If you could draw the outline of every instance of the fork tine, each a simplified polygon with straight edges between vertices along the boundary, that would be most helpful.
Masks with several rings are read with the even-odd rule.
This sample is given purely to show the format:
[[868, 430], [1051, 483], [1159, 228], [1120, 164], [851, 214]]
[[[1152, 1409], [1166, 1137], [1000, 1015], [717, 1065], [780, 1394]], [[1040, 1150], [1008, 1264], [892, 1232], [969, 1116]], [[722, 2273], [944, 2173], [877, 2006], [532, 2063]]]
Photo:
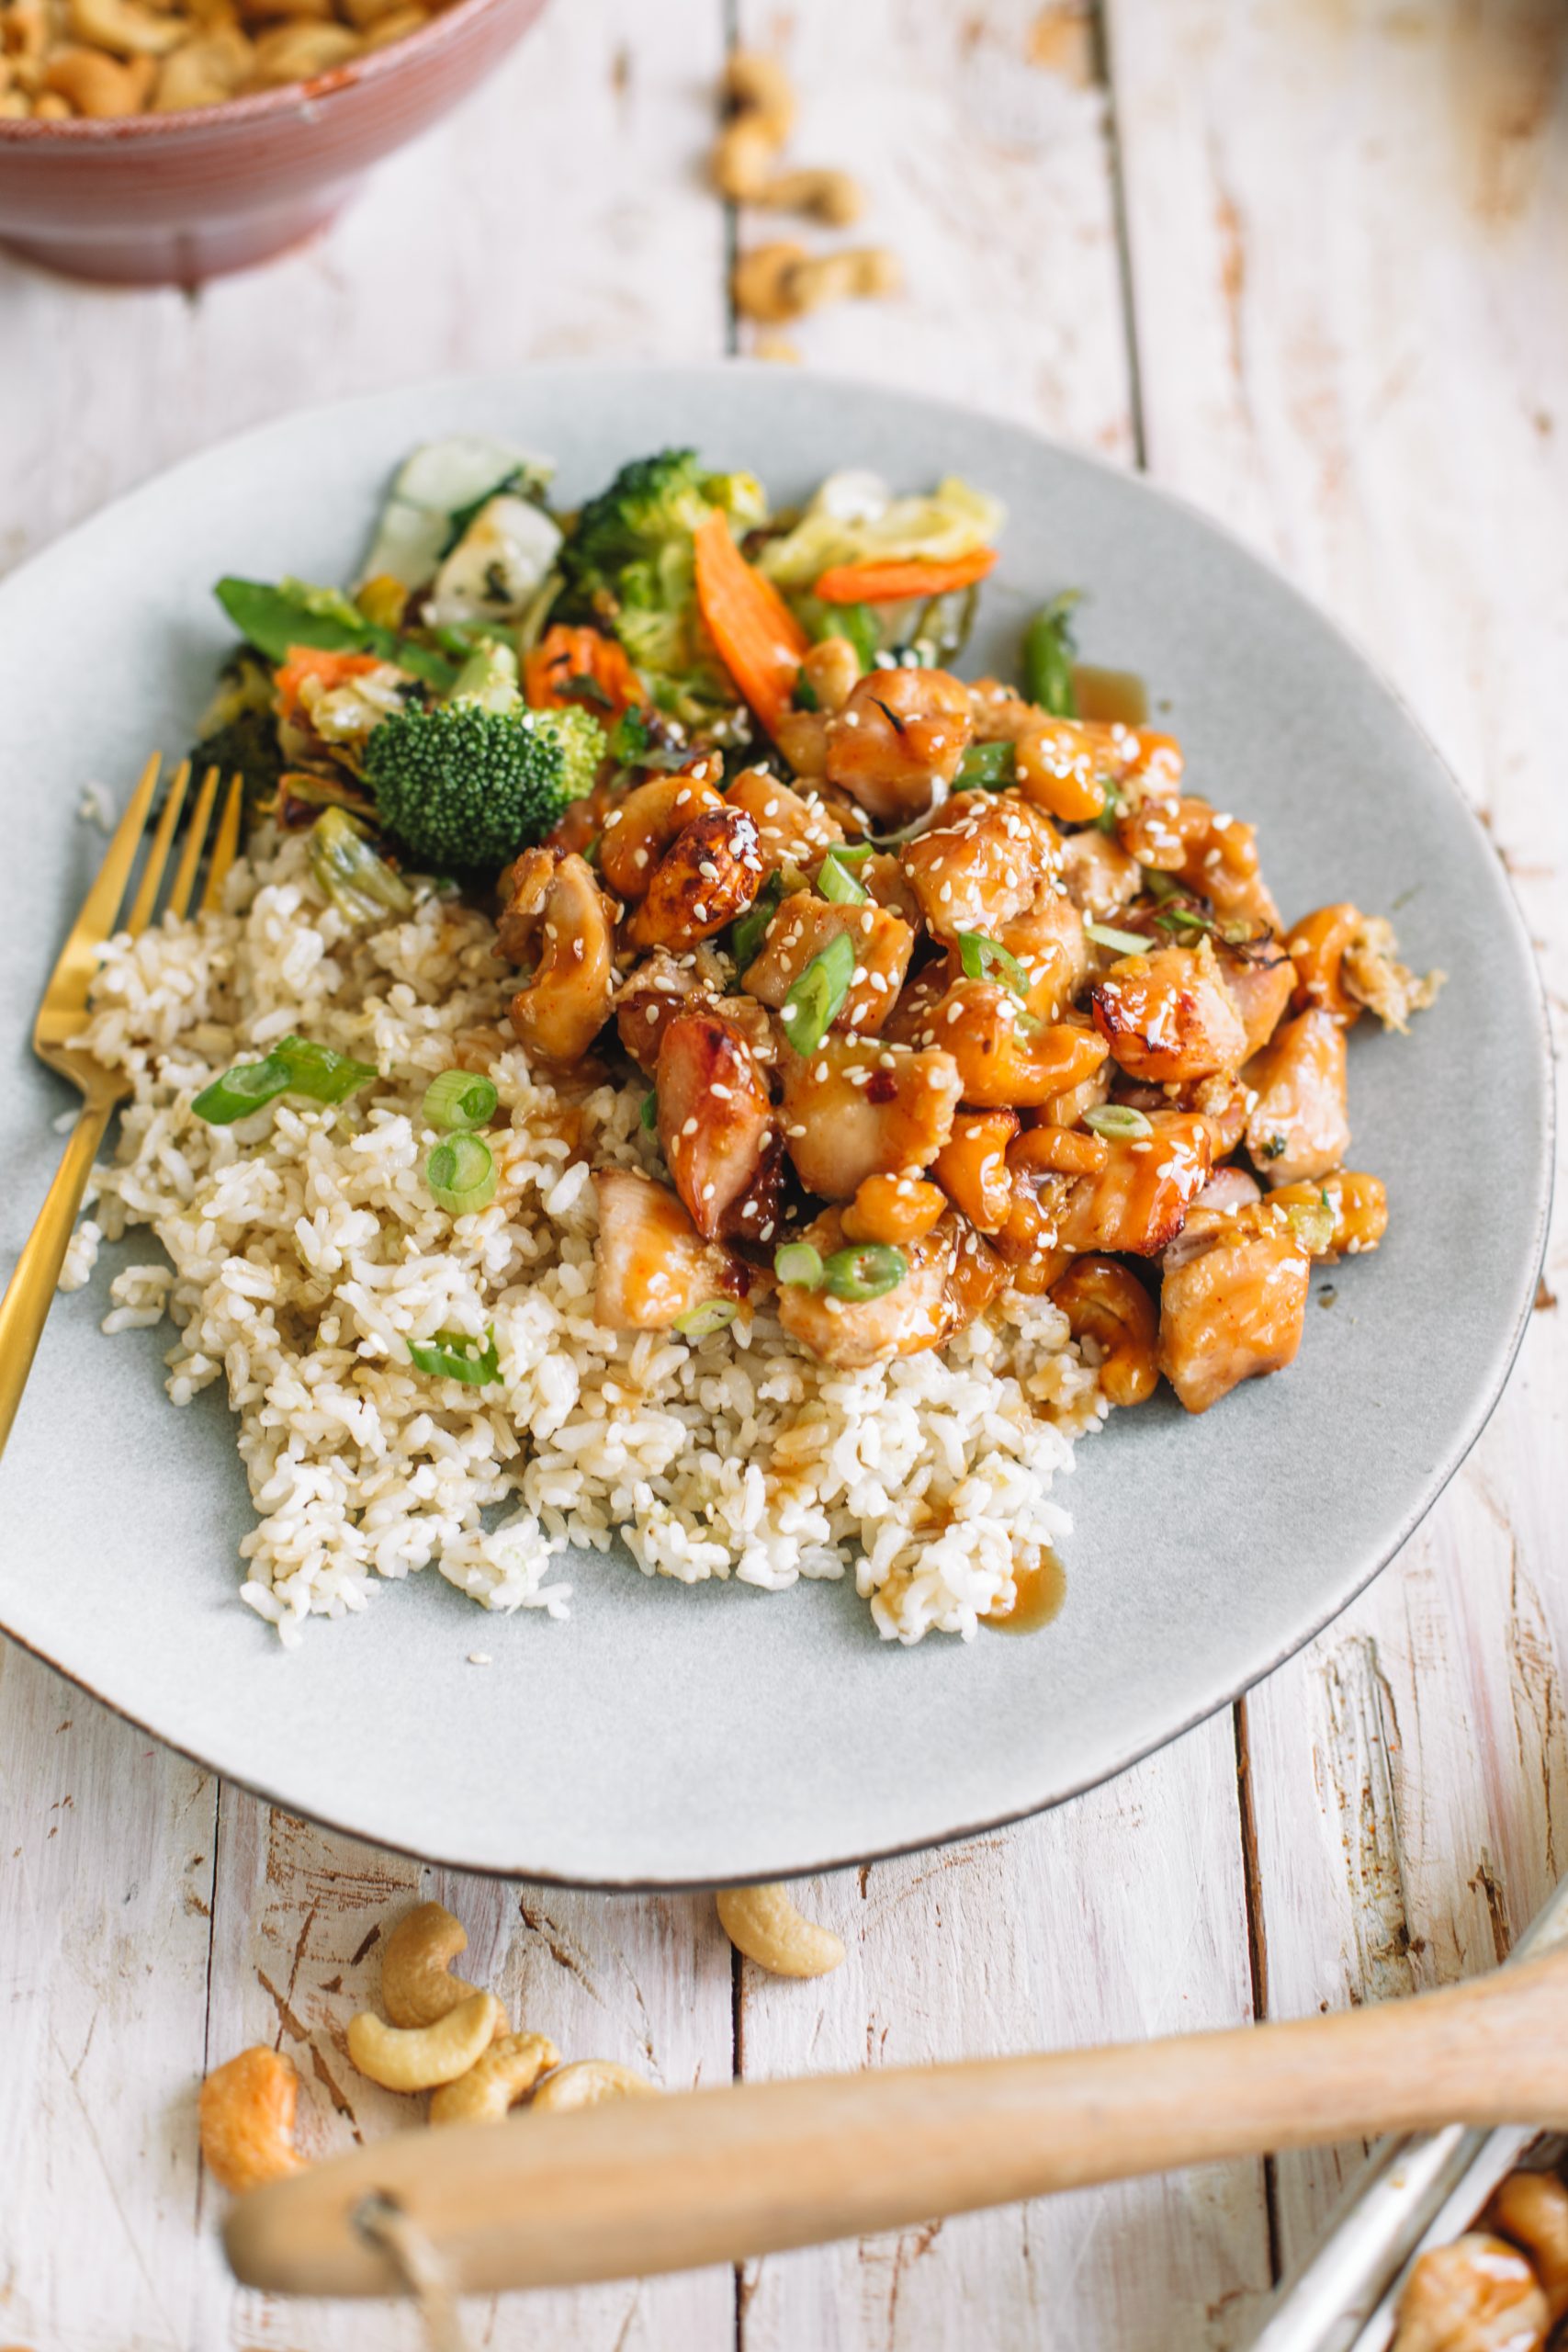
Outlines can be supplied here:
[[134, 934], [145, 930], [152, 915], [163, 875], [190, 776], [190, 762], [184, 760], [175, 771], [148, 854], [139, 887], [124, 928]]
[[167, 911], [183, 920], [187, 911], [219, 785], [220, 774], [217, 765], [210, 765], [205, 774], [188, 827], [185, 844], [167, 902]]
[[243, 804], [243, 778], [237, 772], [231, 779], [220, 817], [207, 879], [197, 910], [203, 914], [221, 910], [223, 885], [235, 856], [238, 844]]
[[73, 933], [73, 941], [100, 943], [110, 935], [142, 835], [160, 772], [162, 754], [154, 753], [149, 760], [131, 796], [98, 875], [85, 899]]

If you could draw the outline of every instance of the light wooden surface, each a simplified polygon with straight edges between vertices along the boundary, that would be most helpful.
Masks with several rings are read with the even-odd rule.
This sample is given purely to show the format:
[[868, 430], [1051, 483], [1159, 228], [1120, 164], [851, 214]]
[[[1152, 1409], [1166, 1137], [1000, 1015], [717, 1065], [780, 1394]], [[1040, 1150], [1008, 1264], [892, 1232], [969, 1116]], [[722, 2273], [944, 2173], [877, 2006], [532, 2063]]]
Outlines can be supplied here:
[[[1568, 652], [1568, 18], [1553, 0], [1107, 0], [1102, 11], [1021, 0], [557, 0], [536, 34], [468, 110], [389, 167], [325, 244], [198, 296], [93, 293], [0, 263], [0, 564], [12, 562], [169, 458], [291, 404], [453, 368], [566, 356], [712, 356], [735, 340], [724, 288], [728, 225], [696, 169], [728, 28], [781, 45], [801, 76], [801, 158], [856, 163], [874, 191], [868, 231], [904, 258], [906, 298], [820, 315], [795, 332], [806, 362], [958, 394], [1153, 471], [1266, 548], [1342, 618], [1403, 690], [1484, 813], [1540, 945], [1556, 1017], [1568, 1002], [1568, 807], [1557, 736]], [[376, 1965], [365, 1939], [419, 1884], [467, 1918], [474, 1973], [571, 2050], [634, 2059], [669, 2086], [991, 2052], [1303, 2014], [1444, 1981], [1492, 1960], [1568, 1862], [1562, 1649], [1568, 1634], [1568, 1311], [1543, 1295], [1507, 1398], [1426, 1527], [1361, 1604], [1246, 1702], [1109, 1787], [1018, 1831], [830, 1880], [802, 1896], [851, 1946], [842, 1972], [801, 1984], [736, 1971], [705, 1903], [587, 1897], [441, 1878], [279, 1816], [161, 1751], [15, 1652], [0, 1658], [0, 2339], [42, 2352], [412, 2352], [418, 2330], [401, 2310], [276, 2303], [234, 2290], [195, 2159], [194, 2090], [204, 2062], [265, 2037], [301, 2062], [307, 2145], [323, 2153], [387, 2130], [395, 2103], [346, 2068], [343, 2023]], [[1279, 2266], [1309, 2242], [1356, 2151], [1225, 2165], [748, 2265], [471, 2308], [475, 2342], [510, 2352], [931, 2352], [952, 2344], [1111, 2352], [1245, 2345]], [[1509, 1111], [1465, 1071], [1440, 1148]], [[1548, 1292], [1568, 1286], [1560, 1238]]]

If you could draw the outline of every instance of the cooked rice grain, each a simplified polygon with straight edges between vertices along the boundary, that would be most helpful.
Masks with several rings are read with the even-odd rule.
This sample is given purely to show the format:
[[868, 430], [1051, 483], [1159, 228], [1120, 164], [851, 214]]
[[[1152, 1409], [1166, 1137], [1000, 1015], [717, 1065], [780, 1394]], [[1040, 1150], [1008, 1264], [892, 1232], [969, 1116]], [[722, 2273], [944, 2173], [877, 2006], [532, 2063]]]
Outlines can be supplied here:
[[[310, 882], [302, 841], [268, 839], [231, 876], [224, 914], [113, 942], [96, 988], [87, 1043], [134, 1080], [113, 1167], [99, 1169], [66, 1268], [69, 1287], [88, 1280], [101, 1236], [149, 1225], [174, 1266], [134, 1264], [115, 1276], [106, 1330], [174, 1320], [167, 1387], [175, 1404], [224, 1379], [257, 1512], [242, 1597], [294, 1641], [302, 1618], [364, 1608], [374, 1583], [435, 1564], [451, 1582], [489, 1609], [566, 1611], [562, 1555], [623, 1539], [641, 1569], [691, 1583], [729, 1575], [770, 1589], [852, 1571], [883, 1635], [912, 1644], [932, 1627], [966, 1635], [1069, 1522], [1048, 1492], [1078, 1435], [1104, 1415], [1099, 1384], [1048, 1301], [1011, 1299], [1004, 1323], [972, 1328], [945, 1350], [862, 1371], [837, 1371], [801, 1353], [762, 1306], [705, 1341], [604, 1332], [593, 1320], [596, 1204], [589, 1163], [660, 1169], [637, 1116], [643, 1088], [605, 1083], [568, 1103], [534, 1074], [503, 1023], [513, 975], [496, 959], [489, 920], [432, 889], [407, 921], [355, 935]], [[378, 1066], [382, 1082], [336, 1110], [283, 1101], [225, 1130], [193, 1117], [190, 1098], [217, 1073], [293, 1031]], [[429, 1079], [456, 1061], [488, 1069], [498, 1089], [495, 1202], [455, 1221], [431, 1201], [420, 1171], [432, 1140], [419, 1109]], [[502, 1378], [480, 1389], [423, 1375], [408, 1361], [408, 1340], [493, 1328]]]

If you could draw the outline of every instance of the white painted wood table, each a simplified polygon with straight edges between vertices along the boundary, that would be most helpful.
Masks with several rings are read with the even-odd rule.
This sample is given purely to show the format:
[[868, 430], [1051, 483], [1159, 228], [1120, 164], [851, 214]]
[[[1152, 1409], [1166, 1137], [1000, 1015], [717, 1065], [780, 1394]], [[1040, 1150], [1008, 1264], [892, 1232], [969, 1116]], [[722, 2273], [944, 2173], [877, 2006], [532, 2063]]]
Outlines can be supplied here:
[[[291, 404], [455, 368], [584, 355], [692, 358], [737, 347], [725, 277], [734, 226], [700, 178], [715, 74], [737, 35], [780, 45], [803, 90], [800, 156], [855, 164], [873, 191], [869, 232], [903, 256], [907, 296], [819, 314], [796, 332], [804, 361], [948, 393], [1013, 414], [1154, 476], [1224, 518], [1337, 613], [1400, 685], [1471, 792], [1517, 885], [1561, 1015], [1568, 985], [1568, 819], [1559, 712], [1568, 674], [1568, 16], [1551, 0], [1107, 0], [1103, 9], [990, 0], [562, 0], [476, 103], [389, 167], [328, 241], [265, 272], [186, 296], [73, 288], [0, 261], [0, 564], [9, 564], [164, 462]], [[1192, 2029], [1400, 1994], [1492, 1962], [1556, 1875], [1568, 1770], [1560, 1653], [1568, 1635], [1568, 1340], [1561, 1241], [1506, 1400], [1429, 1521], [1362, 1602], [1247, 1701], [1111, 1785], [1015, 1831], [828, 1880], [805, 1897], [849, 1942], [849, 1965], [815, 1985], [736, 1969], [705, 1899], [611, 1899], [441, 1877], [282, 1816], [160, 1749], [17, 1652], [0, 1657], [0, 2339], [33, 2352], [347, 2352], [419, 2341], [404, 2309], [277, 2305], [235, 2292], [216, 2249], [214, 2191], [197, 2177], [194, 2098], [203, 2066], [259, 2038], [299, 2059], [311, 2151], [389, 2130], [396, 2102], [353, 2076], [342, 2046], [373, 1928], [417, 1887], [448, 1901], [469, 1925], [469, 1970], [570, 2048], [635, 2060], [667, 2086]], [[1278, 2272], [1309, 2244], [1358, 2150], [1214, 2168], [725, 2270], [473, 2309], [475, 2342], [536, 2352], [921, 2352], [951, 2345], [1122, 2352], [1245, 2344]], [[1498, 1115], [1481, 1072], [1460, 1075], [1451, 1125]]]

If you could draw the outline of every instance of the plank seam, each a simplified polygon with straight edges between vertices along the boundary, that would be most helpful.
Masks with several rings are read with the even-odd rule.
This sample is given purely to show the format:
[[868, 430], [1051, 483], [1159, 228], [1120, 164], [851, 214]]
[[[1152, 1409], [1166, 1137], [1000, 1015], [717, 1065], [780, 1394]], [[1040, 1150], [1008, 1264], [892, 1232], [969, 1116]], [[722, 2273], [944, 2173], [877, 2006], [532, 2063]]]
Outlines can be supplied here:
[[1141, 472], [1148, 471], [1141, 356], [1137, 330], [1135, 291], [1114, 59], [1108, 0], [1095, 0], [1090, 14], [1093, 69], [1105, 96], [1105, 132], [1116, 252], [1118, 286], [1127, 378], [1127, 396], [1134, 469]]

